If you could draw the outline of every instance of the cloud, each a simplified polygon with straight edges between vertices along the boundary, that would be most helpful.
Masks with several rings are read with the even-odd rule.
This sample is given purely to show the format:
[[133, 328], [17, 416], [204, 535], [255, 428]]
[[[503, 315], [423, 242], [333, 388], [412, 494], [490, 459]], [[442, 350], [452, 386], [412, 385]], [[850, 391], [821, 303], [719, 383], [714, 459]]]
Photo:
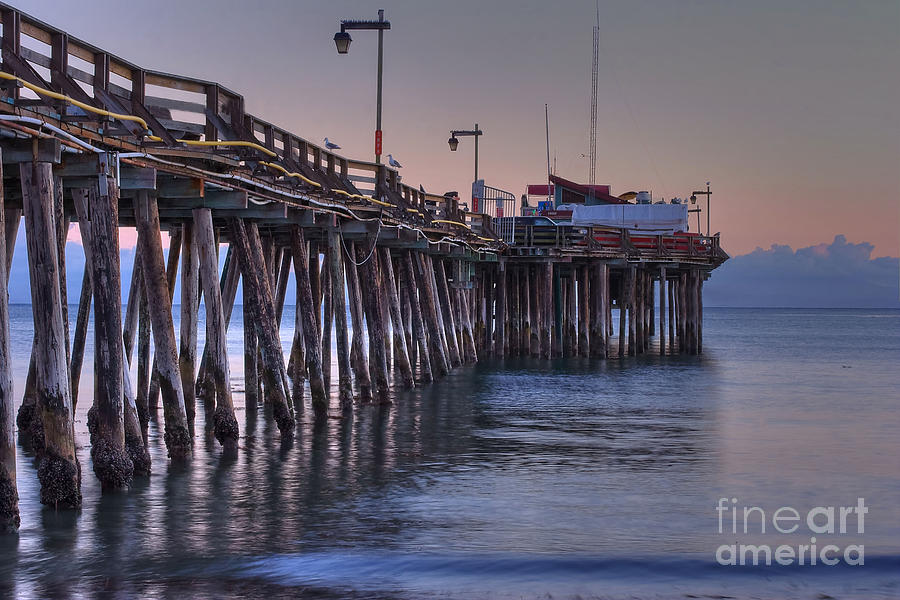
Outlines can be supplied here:
[[849, 243], [844, 235], [837, 235], [831, 244], [820, 244], [794, 250], [788, 245], [774, 245], [766, 250], [759, 248], [748, 254], [732, 258], [714, 272], [704, 287], [704, 303], [708, 306], [760, 307], [881, 308], [900, 308], [900, 259], [887, 257], [871, 258], [874, 246], [868, 242]]

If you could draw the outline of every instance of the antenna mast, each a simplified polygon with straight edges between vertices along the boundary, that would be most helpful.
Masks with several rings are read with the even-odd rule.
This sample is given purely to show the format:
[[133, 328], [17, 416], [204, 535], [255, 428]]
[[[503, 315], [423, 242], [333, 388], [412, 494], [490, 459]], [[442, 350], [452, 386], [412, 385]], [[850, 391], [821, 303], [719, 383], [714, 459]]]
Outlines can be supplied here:
[[550, 154], [549, 133], [549, 113], [548, 104], [545, 103], [545, 119], [546, 141], [547, 166], [548, 180], [548, 201], [551, 201], [550, 187], [552, 184], [550, 177], [551, 177]]
[[591, 96], [591, 114], [589, 164], [589, 175], [590, 195], [593, 196], [593, 187], [596, 182], [596, 154], [597, 118], [598, 88], [599, 50], [599, 1], [597, 2], [596, 23], [593, 29], [593, 56], [592, 73]]

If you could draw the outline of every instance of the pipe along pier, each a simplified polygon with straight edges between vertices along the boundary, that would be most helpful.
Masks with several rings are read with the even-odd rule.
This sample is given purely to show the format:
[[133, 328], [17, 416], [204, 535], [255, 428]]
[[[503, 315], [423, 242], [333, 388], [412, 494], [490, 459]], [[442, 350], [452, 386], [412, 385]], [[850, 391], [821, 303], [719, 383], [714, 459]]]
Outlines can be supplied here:
[[[76, 457], [74, 419], [76, 402], [92, 402], [88, 420], [92, 469], [106, 490], [120, 488], [151, 471], [146, 434], [151, 415], [161, 410], [165, 444], [172, 461], [190, 457], [195, 435], [195, 407], [202, 402], [208, 419], [201, 429], [233, 453], [239, 440], [225, 332], [234, 310], [243, 310], [245, 401], [248, 407], [268, 403], [283, 438], [295, 434], [295, 414], [307, 404], [317, 417], [351, 415], [357, 403], [388, 401], [390, 389], [429, 385], [459, 366], [487, 356], [586, 357], [609, 359], [650, 352], [699, 354], [702, 350], [702, 285], [709, 272], [727, 258], [715, 237], [640, 236], [623, 230], [515, 225], [511, 238], [500, 239], [489, 216], [461, 211], [457, 198], [433, 195], [401, 181], [397, 171], [384, 165], [347, 159], [246, 112], [243, 97], [217, 83], [146, 70], [1, 4], [2, 64], [0, 71], [0, 280], [6, 284], [20, 222], [24, 217], [34, 321], [34, 341], [24, 390], [12, 389], [7, 293], [0, 299], [0, 529], [18, 528], [15, 434], [36, 453], [42, 503], [59, 509], [80, 507], [82, 470]], [[70, 336], [66, 275], [66, 239], [71, 222], [79, 225], [86, 261], [74, 330]], [[119, 233], [122, 227], [137, 229], [137, 252], [124, 307], [121, 295]], [[79, 398], [88, 321], [94, 307], [94, 398]], [[288, 285], [296, 287], [297, 307], [290, 352], [283, 353], [279, 328]], [[206, 309], [206, 346], [198, 347], [198, 314], [201, 301]], [[173, 303], [180, 306], [180, 331], [174, 330]], [[169, 237], [167, 260], [163, 250], [164, 231]], [[239, 284], [244, 304], [234, 306]], [[180, 276], [180, 299], [172, 298]], [[136, 382], [129, 374], [136, 360]]]

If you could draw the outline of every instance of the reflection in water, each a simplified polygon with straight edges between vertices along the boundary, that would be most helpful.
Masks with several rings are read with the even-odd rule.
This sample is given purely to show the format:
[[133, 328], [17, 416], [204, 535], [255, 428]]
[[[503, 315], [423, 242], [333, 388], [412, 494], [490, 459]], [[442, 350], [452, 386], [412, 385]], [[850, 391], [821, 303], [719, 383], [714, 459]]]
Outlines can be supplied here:
[[[851, 465], [822, 483], [809, 459], [773, 471], [771, 463], [746, 461], [747, 453], [760, 452], [739, 433], [750, 430], [775, 447], [821, 430], [823, 421], [839, 427], [849, 401], [842, 390], [882, 382], [894, 371], [874, 358], [823, 392], [820, 358], [814, 367], [791, 355], [807, 356], [791, 331], [775, 331], [759, 353], [756, 323], [732, 312], [709, 310], [705, 358], [644, 357], [622, 361], [490, 361], [458, 370], [439, 384], [395, 395], [391, 406], [361, 406], [351, 419], [314, 419], [311, 410], [301, 411], [295, 440], [283, 443], [267, 406], [246, 410], [241, 393], [234, 398], [242, 429], [238, 454], [228, 457], [204, 432], [204, 410], [199, 405], [194, 459], [187, 466], [168, 463], [157, 421], [148, 432], [154, 472], [126, 492], [102, 494], [91, 472], [83, 405], [77, 419], [84, 484], [84, 507], [78, 514], [41, 508], [32, 460], [20, 454], [21, 535], [1, 539], [0, 592], [6, 598], [146, 597], [150, 598], [233, 597], [484, 597], [663, 596], [726, 591], [736, 597], [756, 596], [761, 588], [808, 597], [861, 585], [874, 598], [896, 585], [897, 555], [889, 550], [897, 532], [898, 471], [895, 462], [875, 458], [886, 442], [898, 422], [891, 401], [875, 398], [853, 418], [870, 433], [854, 440], [853, 451], [840, 439], [818, 438], [815, 454], [865, 455], [867, 474]], [[865, 540], [872, 550], [865, 571], [727, 571], [715, 565], [715, 501], [723, 493], [779, 504], [841, 503], [849, 493], [871, 496], [872, 511]], [[880, 340], [890, 349], [900, 348], [897, 335]], [[793, 489], [766, 484], [790, 477]], [[779, 427], [773, 414], [786, 418], [791, 427]], [[778, 375], [789, 360], [792, 373]], [[228, 332], [240, 339], [239, 325]], [[231, 369], [239, 378], [240, 360]], [[792, 314], [782, 325], [798, 322]]]

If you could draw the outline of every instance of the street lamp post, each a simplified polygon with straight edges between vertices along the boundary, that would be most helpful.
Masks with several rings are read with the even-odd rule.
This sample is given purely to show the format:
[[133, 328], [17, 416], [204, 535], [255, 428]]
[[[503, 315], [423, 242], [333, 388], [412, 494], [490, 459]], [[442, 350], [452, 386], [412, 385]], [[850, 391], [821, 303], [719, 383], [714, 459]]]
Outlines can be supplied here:
[[450, 133], [451, 136], [448, 142], [451, 151], [456, 151], [459, 143], [458, 137], [471, 136], [475, 137], [474, 171], [475, 177], [474, 182], [478, 181], [478, 137], [484, 134], [478, 127], [477, 122], [473, 130], [452, 130]]
[[[710, 182], [706, 182], [706, 186], [707, 186], [705, 191], [696, 191], [692, 192], [692, 201], [696, 202], [696, 195], [705, 195], [707, 198], [707, 236], [711, 235], [710, 216], [710, 198], [711, 200]], [[699, 220], [699, 214], [698, 216], [698, 222]], [[698, 230], [699, 228], [699, 222], [698, 224]]]
[[384, 20], [384, 10], [379, 8], [377, 21], [353, 20], [341, 20], [341, 31], [334, 35], [334, 40], [338, 54], [347, 54], [352, 39], [347, 30], [376, 30], [378, 34], [377, 90], [376, 109], [375, 154], [375, 162], [380, 165], [382, 149], [382, 86], [383, 64], [383, 32], [392, 28], [390, 22]]

